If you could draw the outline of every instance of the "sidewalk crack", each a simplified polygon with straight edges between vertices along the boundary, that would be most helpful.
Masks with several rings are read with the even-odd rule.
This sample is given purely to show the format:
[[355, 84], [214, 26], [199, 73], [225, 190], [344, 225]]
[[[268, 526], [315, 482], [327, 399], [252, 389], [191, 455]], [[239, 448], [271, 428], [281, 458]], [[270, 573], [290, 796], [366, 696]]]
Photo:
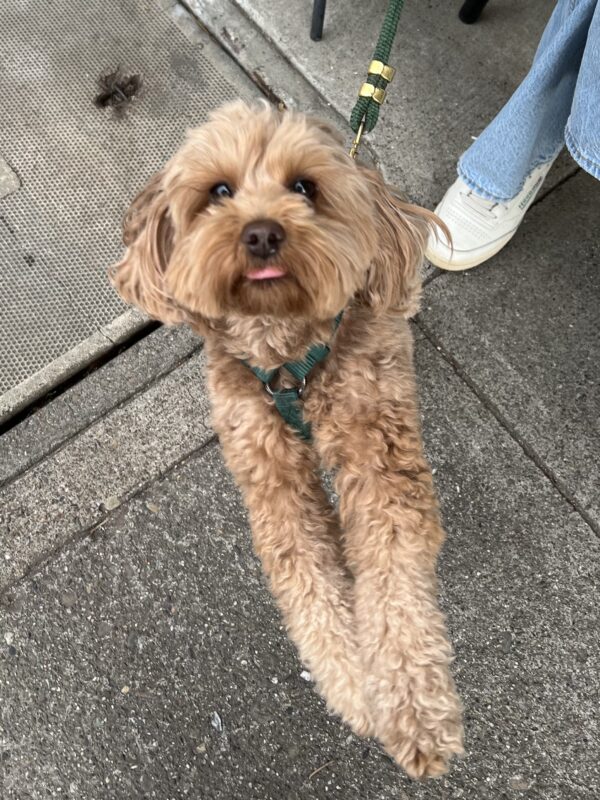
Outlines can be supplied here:
[[541, 204], [556, 191], [555, 190], [561, 187], [566, 183], [578, 175], [583, 170], [578, 166], [574, 164], [573, 170], [566, 175], [545, 192], [540, 194], [534, 201], [528, 210], [528, 212], [535, 207]]
[[25, 581], [33, 577], [45, 566], [53, 561], [71, 547], [91, 536], [103, 525], [122, 510], [125, 506], [145, 492], [154, 483], [163, 481], [177, 468], [195, 457], [201, 457], [218, 443], [218, 436], [214, 434], [195, 448], [179, 457], [163, 470], [141, 483], [121, 497], [118, 505], [113, 509], [108, 510], [103, 516], [74, 533], [55, 547], [44, 552], [34, 559], [20, 575], [7, 582], [0, 590], [0, 606], [9, 604], [12, 592]]
[[444, 346], [442, 342], [422, 320], [418, 319], [413, 322], [429, 342], [452, 369], [457, 376], [516, 443], [527, 456], [552, 484], [560, 495], [585, 522], [594, 533], [600, 537], [600, 527], [576, 498], [572, 494], [563, 482], [543, 460], [531, 444], [517, 430], [507, 417], [477, 383], [471, 379], [463, 367]]
[[[129, 394], [82, 426], [42, 454], [7, 478], [0, 480], [0, 490], [4, 490], [32, 469], [36, 467], [52, 456], [60, 452], [75, 439], [99, 423], [149, 390], [156, 384], [167, 377], [176, 370], [202, 351], [204, 342], [200, 342], [191, 351], [182, 356], [166, 370], [148, 377]], [[50, 403], [61, 398], [61, 394], [57, 394], [58, 387], [47, 394]], [[88, 374], [84, 374], [80, 380], [68, 386], [67, 390], [86, 378]], [[9, 426], [4, 432], [0, 426], [0, 435], [16, 426]], [[62, 402], [67, 402], [67, 400], [62, 392]], [[121, 353], [117, 353], [111, 360], [118, 357]], [[44, 398], [40, 398], [40, 405]]]

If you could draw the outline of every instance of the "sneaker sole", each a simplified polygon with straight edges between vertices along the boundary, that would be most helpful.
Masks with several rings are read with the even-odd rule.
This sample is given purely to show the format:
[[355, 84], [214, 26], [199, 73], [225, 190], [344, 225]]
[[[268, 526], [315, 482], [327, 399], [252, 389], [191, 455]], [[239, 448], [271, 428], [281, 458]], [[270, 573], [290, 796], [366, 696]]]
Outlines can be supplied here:
[[464, 271], [475, 267], [483, 263], [491, 258], [504, 248], [509, 241], [514, 237], [518, 229], [518, 227], [508, 234], [495, 241], [492, 246], [483, 253], [480, 251], [477, 256], [458, 261], [452, 257], [446, 259], [438, 254], [427, 249], [425, 253], [426, 258], [435, 266], [446, 271]]

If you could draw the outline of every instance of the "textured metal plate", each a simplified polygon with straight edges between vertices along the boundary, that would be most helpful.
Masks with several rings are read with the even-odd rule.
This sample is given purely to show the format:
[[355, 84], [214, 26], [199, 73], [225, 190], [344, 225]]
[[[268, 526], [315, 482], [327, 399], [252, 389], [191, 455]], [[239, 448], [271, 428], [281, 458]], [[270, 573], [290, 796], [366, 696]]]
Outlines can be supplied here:
[[[12, 0], [0, 6], [0, 160], [5, 190], [0, 196], [0, 397], [125, 311], [106, 279], [106, 269], [120, 252], [120, 218], [127, 201], [160, 164], [175, 150], [187, 127], [200, 123], [211, 109], [239, 93], [207, 57], [201, 42], [190, 41], [155, 0], [115, 0], [109, 3], [66, 0]], [[139, 75], [143, 83], [139, 93], [120, 113], [94, 105], [100, 76], [119, 67], [126, 75]]]

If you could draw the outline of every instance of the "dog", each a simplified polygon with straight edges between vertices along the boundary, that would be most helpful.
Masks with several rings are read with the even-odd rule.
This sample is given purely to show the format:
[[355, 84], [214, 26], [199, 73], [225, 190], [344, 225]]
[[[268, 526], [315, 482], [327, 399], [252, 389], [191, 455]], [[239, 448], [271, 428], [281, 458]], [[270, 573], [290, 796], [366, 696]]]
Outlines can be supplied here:
[[[436, 598], [436, 558], [444, 538], [430, 468], [423, 453], [408, 318], [419, 309], [420, 269], [427, 235], [437, 225], [434, 214], [394, 197], [378, 172], [350, 158], [339, 134], [327, 124], [295, 112], [236, 102], [214, 112], [205, 125], [189, 132], [186, 142], [134, 200], [124, 220], [125, 257], [111, 270], [113, 284], [124, 299], [165, 324], [187, 324], [205, 339], [213, 420], [228, 465], [242, 491], [249, 514], [254, 545], [295, 645], [329, 706], [360, 736], [376, 736], [393, 759], [413, 778], [443, 775], [452, 756], [463, 752], [462, 709], [449, 668], [453, 656]], [[273, 396], [290, 392], [303, 426], [310, 425], [310, 440], [281, 415]], [[300, 389], [284, 364], [301, 362], [315, 346], [323, 356], [307, 374]], [[321, 467], [334, 471], [339, 508], [333, 508], [318, 476]]]

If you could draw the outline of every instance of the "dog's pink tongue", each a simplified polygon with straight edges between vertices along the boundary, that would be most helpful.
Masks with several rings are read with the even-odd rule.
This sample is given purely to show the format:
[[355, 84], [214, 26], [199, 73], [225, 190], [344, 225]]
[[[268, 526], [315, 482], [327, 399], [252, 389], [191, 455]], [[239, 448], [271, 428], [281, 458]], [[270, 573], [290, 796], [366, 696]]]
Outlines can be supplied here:
[[271, 265], [251, 270], [246, 273], [246, 277], [251, 280], [262, 280], [279, 278], [285, 276], [286, 272], [280, 267]]

